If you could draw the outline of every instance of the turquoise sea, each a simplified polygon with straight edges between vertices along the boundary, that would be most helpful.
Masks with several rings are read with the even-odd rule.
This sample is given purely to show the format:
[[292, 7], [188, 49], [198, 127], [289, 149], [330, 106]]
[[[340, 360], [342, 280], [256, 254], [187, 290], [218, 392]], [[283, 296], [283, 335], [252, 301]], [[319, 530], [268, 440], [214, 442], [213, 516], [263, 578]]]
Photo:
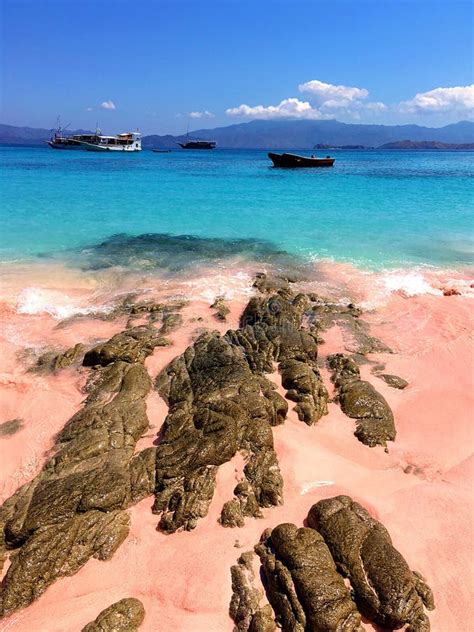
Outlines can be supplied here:
[[219, 259], [229, 253], [259, 259], [270, 259], [284, 252], [302, 259], [329, 258], [375, 269], [423, 265], [442, 267], [457, 267], [473, 263], [473, 177], [474, 152], [377, 151], [333, 151], [336, 161], [333, 169], [299, 170], [280, 170], [272, 168], [264, 150], [175, 151], [164, 155], [145, 150], [138, 154], [103, 154], [24, 147], [4, 147], [0, 148], [1, 223], [0, 254], [1, 261], [61, 257], [95, 268], [118, 264], [181, 268], [203, 259]]

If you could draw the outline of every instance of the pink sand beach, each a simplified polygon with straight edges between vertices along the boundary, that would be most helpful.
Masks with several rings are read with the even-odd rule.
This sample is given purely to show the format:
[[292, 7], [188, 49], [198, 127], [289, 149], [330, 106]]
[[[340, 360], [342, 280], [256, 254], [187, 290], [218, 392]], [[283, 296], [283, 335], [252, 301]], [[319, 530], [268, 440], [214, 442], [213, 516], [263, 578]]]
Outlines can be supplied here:
[[[373, 334], [389, 346], [394, 353], [369, 354], [368, 359], [385, 365], [385, 372], [405, 378], [409, 387], [397, 391], [371, 372], [372, 364], [361, 365], [362, 378], [371, 382], [389, 402], [395, 417], [398, 438], [387, 449], [366, 447], [354, 437], [354, 424], [335, 403], [329, 403], [329, 413], [312, 427], [300, 422], [291, 405], [286, 423], [273, 429], [275, 448], [284, 482], [284, 505], [264, 510], [263, 520], [247, 518], [244, 528], [223, 528], [216, 519], [242, 473], [243, 457], [239, 455], [218, 469], [217, 489], [208, 512], [193, 531], [166, 535], [156, 530], [158, 518], [151, 511], [151, 496], [130, 509], [131, 533], [109, 562], [92, 559], [75, 575], [55, 582], [35, 603], [0, 622], [3, 632], [77, 632], [109, 605], [124, 597], [138, 597], [146, 608], [143, 632], [230, 632], [234, 625], [228, 614], [231, 592], [230, 569], [242, 552], [253, 548], [264, 529], [286, 521], [302, 526], [312, 504], [331, 495], [348, 494], [363, 505], [388, 528], [394, 542], [412, 568], [422, 572], [433, 590], [437, 608], [429, 615], [433, 632], [469, 632], [474, 618], [471, 590], [474, 582], [472, 545], [474, 508], [472, 498], [474, 426], [472, 331], [473, 291], [467, 272], [398, 271], [382, 274], [363, 272], [347, 265], [320, 264], [314, 279], [301, 284], [302, 289], [360, 304]], [[119, 295], [138, 289], [139, 295], [164, 301], [186, 296], [183, 326], [171, 334], [172, 346], [156, 348], [145, 364], [152, 378], [189, 345], [199, 328], [217, 329], [222, 332], [238, 326], [239, 315], [252, 293], [252, 266], [180, 280], [121, 278], [119, 274], [100, 277], [39, 265], [35, 271], [12, 265], [5, 269], [3, 299], [0, 308], [0, 376], [1, 422], [20, 418], [20, 429], [12, 435], [0, 436], [2, 502], [39, 472], [53, 445], [55, 435], [81, 406], [88, 369], [73, 367], [49, 375], [27, 372], [36, 357], [46, 349], [64, 350], [80, 342], [90, 345], [107, 339], [124, 328], [124, 319], [104, 320], [93, 316], [97, 309], [108, 310]], [[324, 333], [318, 353], [324, 382], [331, 395], [333, 388], [323, 361], [328, 354], [352, 349], [349, 333], [336, 325]], [[146, 400], [150, 427], [137, 446], [137, 450], [153, 445], [168, 408], [155, 390]], [[209, 306], [218, 295], [226, 296], [231, 310], [226, 322], [218, 322]], [[282, 394], [280, 375], [271, 376]], [[365, 630], [375, 630], [370, 623], [364, 623]]]

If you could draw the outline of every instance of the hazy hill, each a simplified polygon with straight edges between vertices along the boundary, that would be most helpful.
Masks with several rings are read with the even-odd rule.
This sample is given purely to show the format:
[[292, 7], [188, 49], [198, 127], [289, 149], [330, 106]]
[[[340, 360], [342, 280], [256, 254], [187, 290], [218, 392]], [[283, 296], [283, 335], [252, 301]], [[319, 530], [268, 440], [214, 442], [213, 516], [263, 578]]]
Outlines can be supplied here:
[[[415, 125], [392, 126], [384, 125], [345, 124], [334, 120], [316, 121], [299, 121], [291, 120], [269, 121], [255, 120], [247, 123], [241, 123], [213, 129], [196, 130], [190, 135], [207, 140], [216, 140], [219, 148], [268, 149], [290, 148], [297, 149], [311, 149], [316, 145], [340, 146], [345, 145], [362, 145], [366, 147], [378, 147], [387, 143], [409, 140], [416, 142], [424, 141], [448, 143], [474, 143], [474, 122], [464, 121], [438, 128], [432, 128]], [[25, 144], [41, 144], [51, 136], [51, 130], [0, 125], [0, 143]], [[185, 136], [159, 135], [148, 135], [143, 137], [143, 148], [177, 148], [176, 142]], [[68, 133], [88, 133], [84, 130], [68, 130]]]
[[[20, 127], [2, 124], [0, 124], [0, 143], [5, 144], [41, 144], [50, 139], [55, 130], [50, 129], [25, 127]], [[87, 130], [77, 129], [79, 130], [66, 130], [67, 135], [92, 133]]]
[[368, 147], [377, 147], [386, 143], [408, 139], [415, 141], [437, 141], [453, 143], [467, 143], [474, 142], [474, 122], [464, 121], [439, 128], [429, 128], [416, 125], [393, 126], [379, 125], [347, 124], [336, 121], [255, 121], [208, 130], [197, 130], [193, 135], [208, 140], [216, 140], [219, 147], [268, 149], [277, 148], [311, 149], [317, 144], [338, 145], [362, 145]]

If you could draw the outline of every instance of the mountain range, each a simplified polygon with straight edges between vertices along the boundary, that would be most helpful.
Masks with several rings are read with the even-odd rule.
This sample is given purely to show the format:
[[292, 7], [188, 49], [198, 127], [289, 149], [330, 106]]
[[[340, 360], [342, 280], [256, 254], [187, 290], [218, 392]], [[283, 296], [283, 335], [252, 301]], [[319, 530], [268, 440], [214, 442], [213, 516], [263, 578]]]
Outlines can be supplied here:
[[[404, 141], [460, 144], [474, 142], [474, 121], [463, 121], [438, 128], [432, 128], [415, 125], [379, 125], [342, 123], [335, 120], [312, 121], [308, 120], [254, 120], [249, 122], [230, 125], [213, 129], [200, 129], [191, 133], [192, 137], [208, 140], [215, 140], [219, 148], [240, 149], [312, 149], [319, 144], [331, 146], [354, 145], [369, 147], [379, 147], [386, 144]], [[51, 137], [51, 130], [0, 124], [0, 144], [17, 144], [40, 145]], [[176, 142], [185, 139], [185, 135], [176, 136], [168, 135], [145, 135], [142, 140], [143, 148], [176, 148]], [[87, 130], [70, 130], [68, 134], [88, 133]]]

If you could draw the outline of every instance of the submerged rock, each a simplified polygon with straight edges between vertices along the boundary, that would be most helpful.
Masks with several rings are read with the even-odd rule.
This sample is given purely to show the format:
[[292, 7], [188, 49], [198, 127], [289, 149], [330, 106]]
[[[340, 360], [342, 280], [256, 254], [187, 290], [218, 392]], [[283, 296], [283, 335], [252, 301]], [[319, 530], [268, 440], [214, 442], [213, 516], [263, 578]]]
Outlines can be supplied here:
[[284, 632], [343, 632], [362, 632], [361, 618], [341, 575], [337, 571], [329, 550], [320, 534], [309, 528], [298, 528], [292, 524], [286, 523], [265, 531], [256, 550], [261, 560], [267, 585], [268, 597], [277, 615], [277, 621]]
[[311, 508], [308, 518], [308, 524], [322, 535], [333, 556], [339, 570], [344, 576], [348, 577], [355, 592], [356, 601], [362, 613], [374, 622], [390, 630], [399, 629], [408, 624], [407, 632], [426, 632], [431, 628], [423, 606], [430, 610], [434, 608], [432, 592], [421, 575], [411, 571], [402, 555], [393, 546], [389, 533], [381, 523], [376, 520], [360, 505], [347, 496], [339, 496], [333, 498], [321, 500]]
[[378, 445], [386, 446], [387, 441], [394, 441], [396, 436], [393, 414], [386, 400], [369, 382], [361, 380], [359, 368], [354, 360], [342, 354], [335, 354], [328, 357], [328, 364], [333, 373], [332, 378], [337, 390], [337, 399], [343, 411], [347, 416], [356, 420], [356, 427], [355, 436], [363, 443], [371, 447]]
[[101, 612], [94, 621], [86, 625], [81, 632], [136, 632], [143, 621], [145, 616], [145, 610], [142, 603], [137, 598], [125, 598], [113, 604]]

